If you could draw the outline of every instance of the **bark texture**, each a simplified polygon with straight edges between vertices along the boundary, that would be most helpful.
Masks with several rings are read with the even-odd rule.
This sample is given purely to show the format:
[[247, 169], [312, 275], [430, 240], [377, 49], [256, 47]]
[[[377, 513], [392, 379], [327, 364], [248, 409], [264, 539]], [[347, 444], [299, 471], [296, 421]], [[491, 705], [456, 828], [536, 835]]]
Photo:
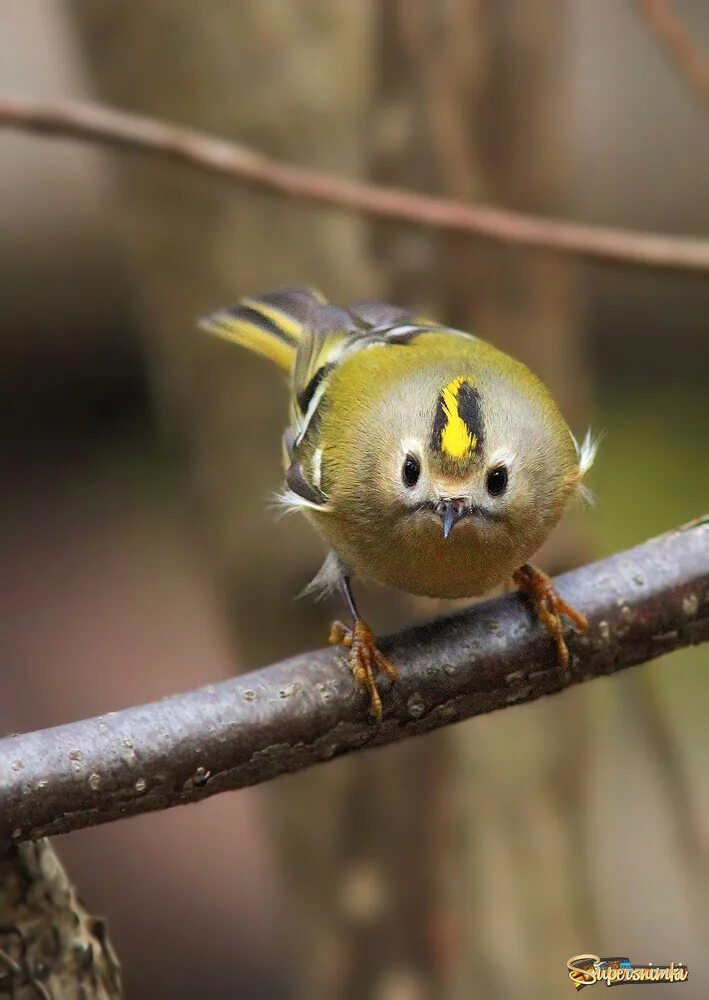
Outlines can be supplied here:
[[35, 842], [13, 845], [0, 859], [0, 995], [22, 1000], [117, 1000], [122, 996], [120, 967], [102, 919], [91, 915], [82, 903], [48, 840], [42, 839]]

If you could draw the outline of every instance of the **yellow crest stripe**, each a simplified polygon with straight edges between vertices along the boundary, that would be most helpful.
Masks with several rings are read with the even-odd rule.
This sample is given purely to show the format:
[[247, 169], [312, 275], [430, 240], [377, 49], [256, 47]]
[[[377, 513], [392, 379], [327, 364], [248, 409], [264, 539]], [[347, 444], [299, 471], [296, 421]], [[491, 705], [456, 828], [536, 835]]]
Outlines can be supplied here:
[[442, 430], [441, 439], [441, 450], [450, 457], [457, 460], [464, 458], [476, 449], [477, 441], [477, 435], [473, 434], [459, 412], [458, 399], [461, 388], [468, 381], [460, 376], [444, 387], [441, 393], [441, 402], [445, 417], [445, 423]]

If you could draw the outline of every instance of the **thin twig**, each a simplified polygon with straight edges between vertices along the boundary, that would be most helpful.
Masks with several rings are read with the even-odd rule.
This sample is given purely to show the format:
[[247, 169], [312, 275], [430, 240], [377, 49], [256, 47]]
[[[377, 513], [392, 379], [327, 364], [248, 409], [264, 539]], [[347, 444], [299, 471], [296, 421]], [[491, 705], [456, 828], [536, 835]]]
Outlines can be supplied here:
[[350, 180], [277, 161], [247, 147], [169, 123], [90, 104], [43, 101], [0, 95], [0, 127], [49, 136], [96, 142], [140, 152], [156, 154], [206, 172], [303, 200], [420, 226], [464, 233], [504, 244], [537, 248], [599, 261], [707, 274], [709, 270], [709, 241], [572, 223], [471, 204], [466, 202]]
[[[135, 814], [195, 801], [222, 791], [251, 785], [343, 754], [396, 741], [474, 716], [553, 694], [564, 686], [549, 636], [532, 619], [519, 595], [508, 595], [452, 616], [404, 631], [382, 645], [402, 670], [401, 680], [383, 691], [386, 710], [383, 722], [375, 726], [366, 719], [366, 695], [352, 683], [342, 650], [322, 650], [163, 701], [0, 741], [0, 843], [61, 833]], [[561, 595], [589, 617], [590, 627], [586, 635], [570, 637], [573, 683], [607, 675], [686, 645], [709, 640], [709, 516], [649, 542], [557, 578]]]
[[706, 110], [709, 105], [709, 60], [698, 51], [694, 45], [691, 37], [678, 18], [672, 0], [638, 0], [638, 5], [652, 33], [670, 58], [679, 74]]

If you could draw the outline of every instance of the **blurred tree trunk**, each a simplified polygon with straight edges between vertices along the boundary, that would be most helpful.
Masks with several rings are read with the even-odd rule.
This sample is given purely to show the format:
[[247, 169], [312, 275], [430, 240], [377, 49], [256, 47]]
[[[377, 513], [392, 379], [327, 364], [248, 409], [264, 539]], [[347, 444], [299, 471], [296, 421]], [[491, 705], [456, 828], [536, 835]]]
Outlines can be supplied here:
[[[328, 619], [320, 606], [292, 600], [319, 565], [317, 544], [300, 521], [277, 522], [263, 500], [280, 484], [279, 439], [285, 422], [286, 400], [277, 375], [258, 359], [200, 337], [193, 322], [204, 310], [283, 283], [315, 283], [337, 301], [378, 295], [379, 282], [369, 267], [366, 223], [203, 179], [160, 164], [120, 161], [122, 226], [145, 306], [146, 346], [160, 411], [184, 444], [199, 519], [224, 586], [240, 661], [248, 667], [324, 642]], [[198, 10], [185, 1], [133, 7], [105, 0], [89, 5], [69, 3], [99, 96], [117, 105], [184, 122], [248, 143], [282, 158], [356, 176], [366, 168], [366, 123], [370, 108], [372, 15], [370, 5], [314, 0], [294, 5], [278, 0], [252, 4], [210, 4]], [[294, 993], [311, 998], [381, 996], [433, 994], [437, 990], [444, 938], [437, 910], [439, 870], [425, 861], [445, 857], [446, 834], [437, 773], [443, 762], [431, 743], [418, 742], [281, 781], [270, 792], [286, 884], [285, 901], [292, 911]], [[392, 619], [378, 605], [372, 615], [379, 625]]]
[[[567, 84], [564, 59], [568, 38], [565, 12], [552, 2], [481, 3], [477, 0], [398, 0], [380, 7], [380, 84], [375, 122], [375, 173], [385, 181], [522, 210], [563, 214], [569, 158], [564, 137]], [[449, 898], [450, 925], [461, 927], [452, 995], [471, 996], [471, 983], [486, 997], [517, 995], [519, 970], [547, 998], [565, 989], [555, 966], [593, 937], [594, 914], [587, 854], [583, 790], [588, 736], [584, 694], [575, 692], [562, 700], [532, 707], [524, 718], [483, 720], [480, 726], [462, 727], [453, 735], [457, 780], [451, 784], [449, 825], [465, 835], [446, 847], [459, 874], [457, 905]], [[588, 414], [589, 380], [581, 343], [572, 266], [556, 258], [477, 243], [453, 234], [430, 236], [378, 226], [374, 245], [389, 285], [389, 296], [478, 333], [528, 363], [550, 386], [574, 430], [581, 432]], [[555, 572], [585, 559], [590, 547], [577, 515], [571, 515], [544, 549], [542, 561]], [[550, 968], [549, 941], [554, 941], [554, 966]]]

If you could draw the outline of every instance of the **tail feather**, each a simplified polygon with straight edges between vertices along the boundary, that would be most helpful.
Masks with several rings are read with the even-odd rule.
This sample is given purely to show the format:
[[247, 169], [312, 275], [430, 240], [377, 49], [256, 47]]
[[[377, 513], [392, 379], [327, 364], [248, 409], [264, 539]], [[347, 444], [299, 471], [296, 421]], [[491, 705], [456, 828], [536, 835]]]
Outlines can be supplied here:
[[236, 343], [265, 357], [287, 372], [292, 370], [298, 345], [311, 315], [326, 301], [317, 290], [305, 288], [286, 288], [257, 298], [245, 298], [235, 307], [216, 311], [200, 320], [199, 326], [206, 331]]

